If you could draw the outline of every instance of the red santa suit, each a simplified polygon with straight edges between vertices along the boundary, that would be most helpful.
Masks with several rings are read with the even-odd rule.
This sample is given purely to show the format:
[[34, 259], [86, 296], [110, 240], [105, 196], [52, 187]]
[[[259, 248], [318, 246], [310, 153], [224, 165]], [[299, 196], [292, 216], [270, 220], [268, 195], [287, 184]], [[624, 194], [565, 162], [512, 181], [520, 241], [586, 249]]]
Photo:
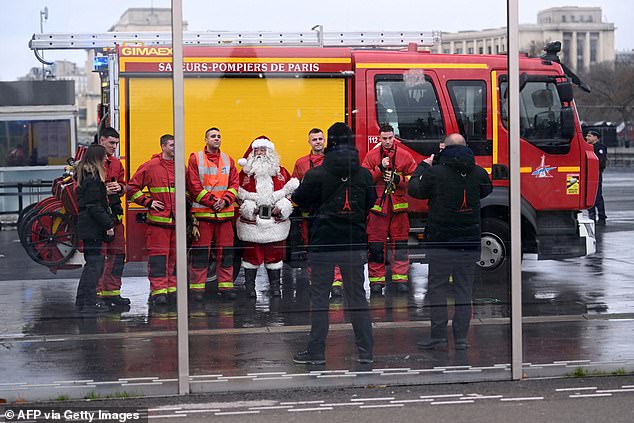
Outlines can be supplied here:
[[[256, 269], [263, 263], [268, 272], [270, 288], [278, 296], [280, 271], [283, 265], [284, 245], [290, 229], [290, 216], [293, 210], [293, 206], [289, 198], [292, 193], [299, 185], [298, 178], [292, 178], [287, 170], [279, 165], [279, 157], [275, 151], [273, 143], [267, 137], [260, 137], [252, 143], [250, 151], [246, 159], [240, 159], [237, 163], [244, 167], [239, 176], [240, 184], [237, 197], [240, 203], [240, 215], [236, 223], [237, 237], [245, 243], [242, 264], [245, 270]], [[266, 147], [266, 155], [258, 157], [255, 153], [255, 148]], [[252, 272], [249, 272], [249, 279], [245, 284], [249, 286]], [[252, 287], [247, 286], [248, 293]]]

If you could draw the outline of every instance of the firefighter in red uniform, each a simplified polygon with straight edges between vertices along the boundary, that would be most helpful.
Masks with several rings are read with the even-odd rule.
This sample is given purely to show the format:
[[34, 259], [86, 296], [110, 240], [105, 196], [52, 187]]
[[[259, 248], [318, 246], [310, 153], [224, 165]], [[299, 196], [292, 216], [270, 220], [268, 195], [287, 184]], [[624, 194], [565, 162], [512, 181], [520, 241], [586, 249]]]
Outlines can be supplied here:
[[124, 267], [125, 257], [125, 243], [124, 228], [122, 224], [123, 210], [121, 198], [125, 193], [125, 172], [120, 160], [114, 155], [119, 144], [119, 134], [113, 127], [105, 127], [98, 138], [98, 143], [105, 147], [107, 153], [106, 166], [106, 185], [108, 200], [115, 222], [115, 234], [113, 240], [104, 244], [105, 251], [104, 270], [97, 287], [97, 295], [100, 301], [110, 307], [130, 304], [130, 300], [121, 296], [120, 290], [122, 283], [121, 279]]
[[[176, 262], [175, 239], [175, 209], [174, 178], [174, 135], [166, 134], [160, 137], [161, 153], [153, 155], [151, 159], [141, 165], [129, 182], [128, 189], [131, 200], [148, 209], [146, 220], [147, 226], [145, 235], [146, 247], [148, 254], [148, 277], [150, 281], [150, 306], [158, 306], [176, 303], [176, 283], [175, 266]], [[141, 192], [146, 186], [149, 191], [149, 196]]]
[[[322, 165], [324, 158], [324, 146], [325, 138], [322, 130], [318, 128], [314, 128], [309, 131], [308, 138], [308, 143], [311, 148], [310, 154], [299, 158], [296, 162], [293, 170], [292, 177], [296, 178], [301, 181], [308, 170]], [[331, 289], [331, 297], [341, 297], [343, 293], [342, 282], [343, 279], [338, 265], [334, 267], [334, 280]], [[303, 245], [308, 245], [308, 222], [305, 218], [301, 223], [301, 232]], [[308, 217], [309, 212], [301, 212], [304, 218]]]
[[220, 151], [221, 141], [220, 129], [213, 127], [205, 132], [205, 149], [190, 155], [187, 171], [187, 183], [189, 196], [193, 202], [191, 212], [199, 222], [200, 237], [192, 242], [189, 289], [195, 301], [203, 301], [210, 257], [211, 245], [215, 242], [216, 273], [219, 293], [225, 298], [235, 299], [233, 275], [233, 257], [234, 235], [232, 220], [234, 216], [234, 203], [239, 185], [238, 173], [232, 158]]
[[391, 257], [391, 276], [397, 292], [408, 292], [408, 279], [409, 259], [407, 249], [409, 226], [407, 194], [407, 182], [417, 165], [410, 153], [399, 147], [399, 143], [395, 140], [393, 127], [384, 123], [380, 128], [380, 144], [367, 153], [362, 165], [370, 170], [376, 184], [378, 200], [370, 211], [367, 227], [368, 241], [368, 268], [370, 284], [372, 294], [382, 294], [386, 281], [386, 271], [385, 267], [387, 252], [386, 246], [388, 237], [390, 241]]

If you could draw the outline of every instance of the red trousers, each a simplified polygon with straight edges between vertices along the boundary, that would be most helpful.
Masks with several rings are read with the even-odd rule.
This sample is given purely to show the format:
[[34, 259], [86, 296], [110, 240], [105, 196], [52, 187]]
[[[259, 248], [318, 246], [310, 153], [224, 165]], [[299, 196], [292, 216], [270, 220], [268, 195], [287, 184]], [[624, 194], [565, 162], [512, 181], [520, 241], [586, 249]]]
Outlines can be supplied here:
[[148, 276], [150, 283], [150, 295], [154, 295], [171, 293], [176, 291], [176, 276], [175, 272], [176, 258], [176, 236], [174, 227], [166, 227], [154, 225], [147, 225], [145, 236], [146, 246], [148, 254]]
[[276, 242], [263, 244], [247, 242], [245, 244], [242, 259], [242, 265], [246, 268], [258, 268], [263, 262], [267, 269], [281, 269], [283, 265], [283, 259], [285, 255], [285, 241], [280, 241]]
[[115, 231], [114, 239], [109, 243], [104, 242], [102, 252], [104, 256], [104, 269], [101, 277], [99, 280], [97, 290], [97, 296], [105, 297], [112, 296], [120, 296], [121, 280], [124, 267], [125, 257], [125, 243], [124, 226], [121, 224], [116, 224], [114, 229]]
[[189, 288], [193, 291], [204, 291], [207, 277], [212, 245], [214, 243], [214, 249], [216, 262], [216, 272], [218, 284], [218, 290], [230, 290], [234, 288], [233, 279], [233, 264], [234, 232], [231, 220], [219, 221], [211, 221], [199, 220], [200, 238], [192, 243], [190, 264], [189, 268], [190, 276]]
[[387, 255], [387, 237], [390, 239], [389, 246], [391, 253], [391, 265], [392, 283], [408, 283], [409, 260], [407, 247], [409, 228], [409, 220], [407, 212], [395, 213], [390, 210], [386, 216], [370, 213], [367, 224], [368, 246], [368, 267], [370, 284], [379, 284], [384, 285], [386, 282], [386, 271], [385, 266]]

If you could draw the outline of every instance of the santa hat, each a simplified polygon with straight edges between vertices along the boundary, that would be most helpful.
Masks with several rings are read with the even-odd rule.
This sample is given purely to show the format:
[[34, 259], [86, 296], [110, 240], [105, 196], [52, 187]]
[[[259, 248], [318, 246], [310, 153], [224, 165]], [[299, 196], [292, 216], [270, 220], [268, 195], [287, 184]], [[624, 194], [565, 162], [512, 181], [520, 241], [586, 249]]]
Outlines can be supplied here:
[[267, 137], [263, 135], [256, 138], [247, 149], [243, 157], [238, 160], [238, 165], [243, 167], [247, 164], [247, 160], [250, 155], [252, 155], [253, 149], [261, 147], [265, 147], [271, 150], [275, 150], [274, 144], [270, 141], [271, 140]]

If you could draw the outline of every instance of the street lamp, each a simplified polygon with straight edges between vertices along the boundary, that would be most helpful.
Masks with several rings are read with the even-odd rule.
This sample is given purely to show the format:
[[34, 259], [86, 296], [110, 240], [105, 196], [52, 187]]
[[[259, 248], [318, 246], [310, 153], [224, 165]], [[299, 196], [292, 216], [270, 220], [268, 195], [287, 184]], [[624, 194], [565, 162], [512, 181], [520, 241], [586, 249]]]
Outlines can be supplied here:
[[[40, 30], [43, 35], [43, 26], [44, 22], [48, 20], [48, 8], [46, 5], [43, 10], [40, 11]], [[45, 74], [46, 76], [45, 70], [45, 66], [46, 65], [42, 64], [42, 79], [45, 80]], [[42, 58], [44, 57], [44, 53], [42, 51]]]

